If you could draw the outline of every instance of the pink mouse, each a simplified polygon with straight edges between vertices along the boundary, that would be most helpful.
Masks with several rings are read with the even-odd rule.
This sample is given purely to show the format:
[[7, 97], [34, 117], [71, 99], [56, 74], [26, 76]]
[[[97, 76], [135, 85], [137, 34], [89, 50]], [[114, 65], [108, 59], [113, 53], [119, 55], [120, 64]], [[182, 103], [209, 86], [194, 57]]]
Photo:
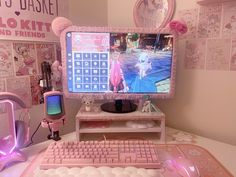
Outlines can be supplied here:
[[165, 176], [172, 177], [200, 177], [200, 174], [198, 168], [189, 160], [183, 157], [179, 157], [171, 160], [167, 160], [164, 164], [166, 170], [165, 174], [166, 172]]

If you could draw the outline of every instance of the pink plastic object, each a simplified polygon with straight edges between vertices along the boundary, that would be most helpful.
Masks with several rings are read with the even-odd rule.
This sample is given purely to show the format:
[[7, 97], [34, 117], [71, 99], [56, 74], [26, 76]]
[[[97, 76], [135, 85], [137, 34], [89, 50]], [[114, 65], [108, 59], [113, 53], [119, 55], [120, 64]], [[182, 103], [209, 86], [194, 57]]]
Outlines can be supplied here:
[[[14, 107], [13, 102], [15, 102], [19, 104], [22, 108], [26, 108], [26, 107], [23, 101], [16, 95], [11, 93], [5, 92], [1, 92], [0, 95], [0, 105], [5, 105], [6, 113], [6, 115], [1, 115], [1, 117], [0, 121], [4, 123], [5, 130], [9, 132], [0, 132], [0, 133], [4, 135], [0, 135], [0, 171], [2, 171], [5, 167], [14, 162], [25, 161], [26, 159], [21, 152], [16, 150], [17, 144], [16, 137], [15, 120]], [[4, 119], [8, 119], [8, 121], [4, 121]]]
[[63, 17], [57, 17], [53, 20], [52, 25], [52, 29], [54, 33], [58, 36], [60, 36], [61, 32], [66, 28], [72, 25], [72, 22], [69, 20]]
[[[63, 93], [59, 91], [50, 91], [45, 93], [44, 94], [44, 111], [45, 119], [50, 122], [56, 121], [57, 122], [61, 119], [63, 119], [65, 114], [64, 104]], [[60, 97], [60, 102], [61, 112], [57, 114], [53, 114], [51, 115], [47, 113], [48, 107], [49, 106], [48, 103], [47, 99], [50, 97], [54, 97], [52, 96], [60, 96], [61, 98]]]
[[45, 119], [43, 119], [42, 123], [41, 121], [41, 126], [44, 128], [48, 128], [48, 125], [50, 127], [52, 131], [59, 131], [59, 129], [63, 124], [62, 120], [61, 119], [57, 121], [51, 122], [50, 122]]
[[[9, 127], [9, 131], [6, 133], [10, 133], [6, 136], [0, 137], [0, 154], [2, 155], [6, 155], [12, 153], [16, 146], [16, 135], [14, 121], [15, 117], [14, 116], [14, 110], [13, 103], [9, 100], [4, 100], [0, 101], [1, 104], [5, 104], [6, 106], [8, 117], [7, 116], [8, 121], [8, 125], [5, 125]], [[3, 115], [2, 118], [4, 118]], [[6, 135], [5, 132], [4, 134]]]
[[114, 141], [82, 141], [78, 142], [74, 141], [68, 142], [55, 142], [49, 145], [49, 146], [45, 153], [40, 165], [40, 169], [45, 169], [61, 167], [73, 167], [96, 166], [94, 167], [105, 166], [115, 167], [117, 166], [121, 167], [132, 166], [143, 168], [161, 168], [161, 164], [158, 157], [156, 149], [156, 145], [150, 141], [144, 140], [116, 140]]
[[167, 160], [165, 163], [166, 168], [170, 171], [181, 176], [182, 177], [200, 177], [200, 174], [198, 168], [189, 160], [183, 157], [179, 157], [171, 160]]
[[[48, 139], [52, 139], [56, 141], [60, 140], [61, 139], [59, 135], [59, 129], [63, 124], [64, 126], [65, 116], [65, 111], [64, 104], [63, 93], [58, 91], [50, 91], [45, 93], [44, 94], [44, 116], [45, 116], [41, 123], [41, 126], [45, 128], [50, 128], [51, 130], [51, 135], [48, 136]], [[58, 112], [51, 112], [50, 114], [50, 111], [54, 111], [55, 109], [59, 109], [55, 111], [60, 111]], [[53, 97], [57, 97], [57, 99], [53, 99]]]
[[186, 26], [185, 22], [176, 20], [172, 20], [169, 24], [170, 29], [174, 31], [178, 34], [183, 34], [187, 32], [188, 31], [187, 24]]

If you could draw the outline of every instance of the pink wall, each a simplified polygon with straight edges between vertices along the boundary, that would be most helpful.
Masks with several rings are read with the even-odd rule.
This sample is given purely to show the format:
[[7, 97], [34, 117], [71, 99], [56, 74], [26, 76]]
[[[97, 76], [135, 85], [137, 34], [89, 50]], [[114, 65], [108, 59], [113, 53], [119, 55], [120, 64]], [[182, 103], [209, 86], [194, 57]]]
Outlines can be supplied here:
[[[230, 62], [232, 56], [235, 49], [232, 46], [232, 42], [235, 38], [236, 31], [228, 32], [224, 27], [226, 23], [229, 10], [222, 11], [222, 6], [207, 10], [197, 5], [195, 0], [176, 0], [176, 8], [174, 18], [181, 16], [186, 17], [186, 9], [197, 16], [195, 18], [193, 14], [185, 20], [192, 22], [193, 27], [190, 31], [191, 33], [183, 37], [178, 41], [178, 58], [176, 86], [176, 93], [174, 99], [168, 100], [156, 100], [159, 107], [166, 113], [168, 126], [184, 130], [198, 134], [207, 137], [236, 145], [236, 138], [235, 140], [236, 131], [235, 127], [236, 123], [235, 109], [236, 101], [236, 84], [235, 71], [230, 70], [230, 66], [234, 66]], [[108, 26], [134, 26], [132, 15], [132, 8], [137, 0], [132, 0], [128, 1], [124, 0], [108, 0]], [[205, 34], [203, 30], [199, 34], [196, 29], [199, 29], [198, 22], [209, 25], [207, 30], [212, 30], [216, 31]], [[197, 54], [197, 61], [194, 62], [194, 55], [188, 55], [194, 53]], [[192, 52], [190, 49], [192, 45], [197, 47]], [[236, 7], [234, 11], [231, 8], [232, 13], [236, 14]], [[210, 27], [209, 23], [218, 24]], [[200, 19], [198, 13], [201, 12]], [[189, 50], [186, 52], [186, 47]]]
[[93, 0], [69, 0], [69, 13], [70, 19], [74, 24], [82, 26], [106, 26], [107, 24], [107, 0], [101, 0], [97, 1]]

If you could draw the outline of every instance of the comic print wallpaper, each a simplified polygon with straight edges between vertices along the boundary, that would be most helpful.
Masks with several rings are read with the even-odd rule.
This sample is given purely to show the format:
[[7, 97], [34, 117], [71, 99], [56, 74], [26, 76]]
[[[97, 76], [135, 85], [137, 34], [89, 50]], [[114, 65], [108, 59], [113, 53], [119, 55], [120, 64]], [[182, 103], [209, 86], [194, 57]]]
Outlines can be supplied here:
[[16, 71], [16, 76], [33, 75], [37, 73], [36, 66], [36, 54], [35, 47], [33, 43], [13, 43], [14, 59], [14, 64]]
[[[60, 58], [60, 48], [58, 43], [41, 42], [19, 41], [10, 41], [0, 40], [0, 91], [4, 91], [11, 92], [16, 94], [26, 102], [27, 107], [31, 107], [33, 105], [37, 105], [42, 103], [41, 99], [43, 96], [42, 87], [39, 86], [40, 81], [42, 78], [41, 66], [42, 62], [47, 62], [50, 66], [55, 60]], [[0, 113], [4, 112], [4, 108], [0, 106]]]
[[55, 58], [55, 45], [53, 44], [44, 44], [40, 43], [42, 44], [36, 44], [37, 53], [38, 65], [39, 68], [38, 69], [39, 73], [41, 73], [41, 71], [40, 67], [42, 62], [45, 61], [49, 63], [50, 65], [54, 62]]
[[230, 70], [235, 71], [236, 71], [236, 39], [235, 37], [232, 41], [231, 57], [230, 64]]
[[13, 70], [12, 52], [11, 49], [11, 43], [6, 41], [0, 41], [0, 78], [9, 77], [10, 77], [14, 75]]
[[235, 0], [230, 2], [212, 4], [201, 6], [195, 9], [190, 9], [182, 10], [178, 12], [178, 17], [186, 23], [188, 27], [188, 32], [179, 39], [185, 39], [185, 51], [184, 68], [187, 69], [208, 70], [231, 71], [236, 71], [236, 4]]

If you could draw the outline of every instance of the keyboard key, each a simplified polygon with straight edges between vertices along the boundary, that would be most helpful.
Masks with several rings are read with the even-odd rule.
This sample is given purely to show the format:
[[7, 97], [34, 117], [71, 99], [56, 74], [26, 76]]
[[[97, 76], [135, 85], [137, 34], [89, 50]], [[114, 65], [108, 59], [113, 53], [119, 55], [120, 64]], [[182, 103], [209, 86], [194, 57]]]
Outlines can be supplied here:
[[83, 163], [88, 164], [89, 163], [93, 163], [93, 159], [86, 158], [80, 159], [74, 159], [71, 158], [67, 159], [62, 159], [62, 163], [69, 164]]

